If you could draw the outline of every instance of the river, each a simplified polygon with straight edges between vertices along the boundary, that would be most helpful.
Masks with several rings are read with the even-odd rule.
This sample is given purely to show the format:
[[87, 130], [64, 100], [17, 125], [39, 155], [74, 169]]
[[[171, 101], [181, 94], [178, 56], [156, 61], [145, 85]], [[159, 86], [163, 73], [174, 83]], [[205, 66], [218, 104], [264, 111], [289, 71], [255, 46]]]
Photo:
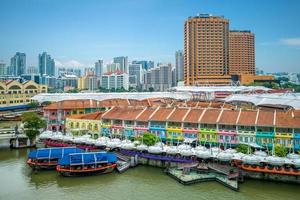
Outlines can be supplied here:
[[296, 185], [263, 181], [251, 180], [246, 180], [246, 182], [240, 185], [240, 192], [233, 191], [215, 182], [201, 183], [189, 186], [183, 186], [163, 173], [162, 169], [144, 166], [140, 166], [130, 169], [122, 174], [115, 173], [103, 175], [86, 177], [63, 177], [54, 171], [42, 171], [35, 174], [26, 164], [26, 156], [30, 149], [11, 150], [9, 149], [0, 149], [0, 199], [3, 200], [57, 200], [62, 199], [66, 200], [70, 199], [74, 200], [78, 199], [93, 200], [97, 199], [108, 200], [161, 200], [175, 199], [186, 200], [205, 200], [209, 199], [218, 200], [272, 200], [276, 199], [281, 200], [300, 200], [299, 190], [300, 186]]

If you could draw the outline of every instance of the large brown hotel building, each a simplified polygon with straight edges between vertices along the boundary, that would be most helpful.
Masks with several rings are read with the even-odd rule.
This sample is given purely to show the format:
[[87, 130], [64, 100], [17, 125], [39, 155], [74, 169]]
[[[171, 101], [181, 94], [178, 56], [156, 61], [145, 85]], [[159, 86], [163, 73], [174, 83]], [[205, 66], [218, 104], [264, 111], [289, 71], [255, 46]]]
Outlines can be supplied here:
[[213, 16], [205, 14], [201, 14], [194, 17], [190, 17], [185, 21], [184, 30], [184, 75], [185, 85], [231, 85], [231, 75], [246, 74], [255, 74], [254, 49], [254, 35], [249, 32], [239, 32], [235, 31], [233, 32], [229, 31], [229, 21], [223, 17]]
[[254, 34], [249, 31], [230, 31], [229, 36], [229, 73], [230, 75], [247, 74], [255, 75], [255, 62], [254, 41]]

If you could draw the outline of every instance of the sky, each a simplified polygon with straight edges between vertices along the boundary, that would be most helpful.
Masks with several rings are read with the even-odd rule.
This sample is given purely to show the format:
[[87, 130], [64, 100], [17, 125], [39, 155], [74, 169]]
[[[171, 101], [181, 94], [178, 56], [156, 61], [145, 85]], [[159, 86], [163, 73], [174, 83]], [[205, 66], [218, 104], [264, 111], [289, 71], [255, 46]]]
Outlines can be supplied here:
[[91, 66], [99, 59], [104, 59], [105, 63], [110, 62], [114, 56], [128, 56], [130, 60], [140, 59], [153, 60], [157, 62], [175, 62], [175, 51], [183, 48], [183, 26], [186, 19], [199, 13], [207, 13], [215, 15], [221, 15], [230, 20], [230, 29], [251, 30], [255, 35], [256, 59], [256, 67], [268, 72], [300, 72], [300, 0], [161, 0], [0, 0], [0, 59], [9, 64], [9, 60], [17, 51], [27, 53], [27, 66], [36, 66], [38, 61], [38, 54], [47, 51], [55, 60], [57, 66], [67, 65], [76, 66]]

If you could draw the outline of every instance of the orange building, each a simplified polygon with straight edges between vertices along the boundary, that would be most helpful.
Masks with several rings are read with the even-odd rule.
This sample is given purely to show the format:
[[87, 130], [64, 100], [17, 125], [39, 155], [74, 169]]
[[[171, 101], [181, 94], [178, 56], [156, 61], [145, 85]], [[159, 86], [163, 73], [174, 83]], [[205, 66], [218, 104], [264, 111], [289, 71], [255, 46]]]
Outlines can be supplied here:
[[184, 30], [184, 79], [185, 85], [203, 85], [207, 84], [214, 85], [227, 85], [232, 82], [223, 75], [228, 75], [229, 61], [229, 21], [223, 17], [213, 16], [205, 14], [201, 14], [194, 17], [190, 17], [185, 21]]
[[248, 74], [255, 75], [255, 55], [254, 38], [254, 34], [249, 31], [238, 31], [234, 30], [236, 31], [230, 31], [229, 36], [229, 75]]
[[244, 85], [250, 84], [256, 82], [270, 82], [275, 81], [275, 80], [274, 76], [270, 75], [259, 75], [245, 74], [242, 74], [238, 75], [238, 78], [241, 84]]

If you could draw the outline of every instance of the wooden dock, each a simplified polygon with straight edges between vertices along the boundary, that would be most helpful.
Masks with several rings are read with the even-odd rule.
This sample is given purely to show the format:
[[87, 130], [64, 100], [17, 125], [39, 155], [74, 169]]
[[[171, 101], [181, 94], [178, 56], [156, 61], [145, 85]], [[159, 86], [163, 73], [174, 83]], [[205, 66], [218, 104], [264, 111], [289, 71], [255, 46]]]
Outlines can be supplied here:
[[189, 171], [189, 173], [185, 173], [185, 171], [180, 169], [173, 168], [171, 169], [167, 169], [166, 172], [168, 175], [176, 180], [180, 183], [184, 185], [189, 185], [202, 182], [215, 181], [235, 191], [239, 191], [238, 179], [230, 179], [225, 175], [220, 174], [212, 172], [205, 172]]

